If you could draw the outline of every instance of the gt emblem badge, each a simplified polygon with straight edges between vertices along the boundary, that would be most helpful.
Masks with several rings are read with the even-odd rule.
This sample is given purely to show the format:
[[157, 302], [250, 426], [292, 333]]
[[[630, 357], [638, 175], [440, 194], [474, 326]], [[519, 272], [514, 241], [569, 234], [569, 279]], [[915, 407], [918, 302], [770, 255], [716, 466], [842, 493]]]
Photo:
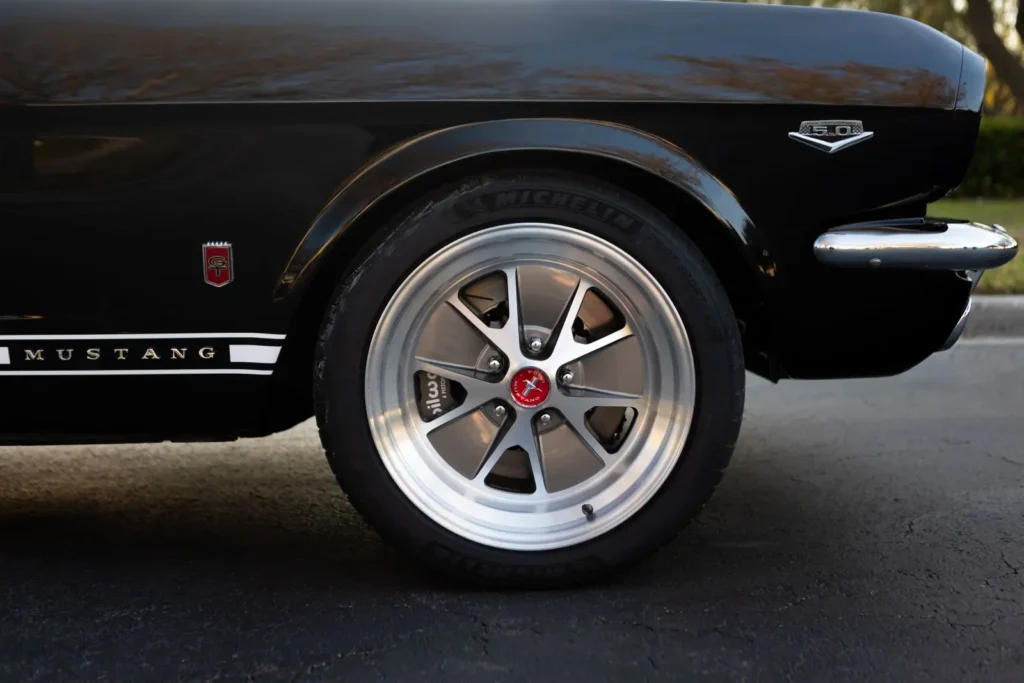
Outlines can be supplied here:
[[865, 132], [862, 121], [850, 120], [824, 120], [822, 121], [805, 121], [801, 123], [799, 132], [791, 132], [787, 135], [792, 139], [829, 154], [835, 153], [869, 139], [873, 137], [873, 132]]
[[231, 244], [226, 242], [207, 242], [203, 247], [204, 276], [206, 283], [216, 287], [222, 287], [233, 281], [233, 254]]
[[523, 408], [532, 408], [540, 405], [548, 398], [550, 391], [550, 381], [544, 372], [536, 368], [526, 368], [516, 372], [511, 381], [510, 392], [514, 401]]

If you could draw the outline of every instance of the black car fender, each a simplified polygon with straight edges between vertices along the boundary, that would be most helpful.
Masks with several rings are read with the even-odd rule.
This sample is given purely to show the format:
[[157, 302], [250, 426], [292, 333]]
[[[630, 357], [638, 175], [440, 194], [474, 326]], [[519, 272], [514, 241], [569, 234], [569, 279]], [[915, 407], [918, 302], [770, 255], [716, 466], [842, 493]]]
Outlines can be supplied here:
[[391, 148], [367, 163], [342, 186], [316, 218], [294, 251], [276, 285], [274, 300], [290, 299], [307, 284], [339, 241], [362, 217], [387, 196], [414, 180], [448, 165], [487, 155], [509, 152], [552, 151], [597, 156], [632, 165], [668, 182], [694, 199], [708, 211], [722, 231], [726, 231], [737, 253], [762, 289], [767, 287], [776, 270], [766, 235], [757, 229], [733, 192], [689, 154], [669, 141], [629, 126], [601, 121], [572, 119], [507, 119], [453, 126], [417, 136]]

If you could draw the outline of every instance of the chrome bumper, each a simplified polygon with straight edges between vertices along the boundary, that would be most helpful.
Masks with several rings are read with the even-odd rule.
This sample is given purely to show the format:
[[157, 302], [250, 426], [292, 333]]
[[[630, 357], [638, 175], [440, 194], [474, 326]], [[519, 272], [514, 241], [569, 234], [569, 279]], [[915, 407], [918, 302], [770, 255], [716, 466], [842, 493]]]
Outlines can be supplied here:
[[1000, 227], [947, 219], [923, 218], [853, 224], [831, 229], [819, 236], [814, 243], [814, 253], [818, 260], [829, 265], [848, 268], [896, 268], [962, 271], [991, 269], [1005, 264], [1017, 256], [1017, 242]]

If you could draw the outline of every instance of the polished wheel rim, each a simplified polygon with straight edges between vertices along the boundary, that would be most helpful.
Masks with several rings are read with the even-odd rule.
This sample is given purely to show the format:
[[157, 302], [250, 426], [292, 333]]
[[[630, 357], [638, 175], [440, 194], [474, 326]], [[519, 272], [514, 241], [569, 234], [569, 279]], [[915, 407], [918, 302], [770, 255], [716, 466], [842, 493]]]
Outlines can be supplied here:
[[662, 287], [634, 258], [609, 242], [570, 227], [521, 222], [482, 230], [449, 244], [423, 262], [401, 283], [383, 312], [370, 342], [364, 388], [371, 432], [385, 467], [405, 495], [427, 516], [458, 536], [489, 546], [514, 550], [542, 550], [571, 546], [599, 536], [631, 517], [657, 492], [681, 456], [690, 426], [696, 394], [693, 355], [681, 317]]

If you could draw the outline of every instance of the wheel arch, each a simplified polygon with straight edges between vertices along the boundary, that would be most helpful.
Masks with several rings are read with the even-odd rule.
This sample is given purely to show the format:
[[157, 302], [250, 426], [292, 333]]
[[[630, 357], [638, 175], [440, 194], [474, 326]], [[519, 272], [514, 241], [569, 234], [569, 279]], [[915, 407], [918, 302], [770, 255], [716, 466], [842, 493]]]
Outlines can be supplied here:
[[731, 191], [689, 154], [666, 140], [631, 127], [599, 121], [560, 119], [514, 119], [462, 125], [425, 134], [392, 147], [374, 158], [348, 180], [321, 211], [293, 253], [274, 290], [276, 302], [295, 301], [296, 312], [282, 360], [291, 366], [287, 375], [308, 386], [307, 368], [322, 315], [340, 275], [360, 256], [370, 235], [433, 188], [499, 168], [552, 169], [608, 180], [645, 200], [667, 215], [696, 243], [718, 274], [743, 325], [748, 368], [769, 376], [766, 308], [776, 270], [768, 239], [759, 231]]
[[521, 157], [529, 153], [568, 155], [613, 162], [640, 170], [674, 187], [704, 208], [726, 234], [761, 286], [767, 286], [775, 263], [766, 237], [754, 224], [730, 189], [685, 151], [666, 140], [630, 126], [600, 121], [572, 119], [510, 119], [460, 125], [427, 133], [395, 145], [368, 162], [345, 183], [324, 207], [296, 248], [275, 286], [274, 300], [286, 299], [305, 288], [339, 245], [383, 205], [392, 205], [388, 200], [428, 176], [451, 177], [453, 168], [477, 165], [484, 156], [490, 160], [509, 154]]

